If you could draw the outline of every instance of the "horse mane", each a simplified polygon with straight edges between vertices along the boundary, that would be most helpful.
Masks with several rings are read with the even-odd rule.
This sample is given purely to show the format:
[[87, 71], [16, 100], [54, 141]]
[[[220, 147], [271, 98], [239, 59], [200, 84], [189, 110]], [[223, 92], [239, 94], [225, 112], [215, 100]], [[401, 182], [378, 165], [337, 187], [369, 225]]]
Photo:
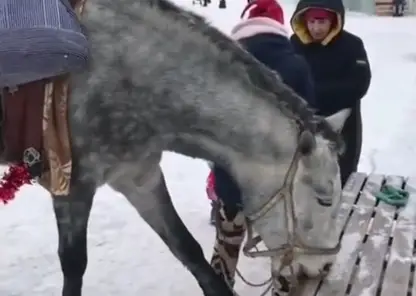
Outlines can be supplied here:
[[226, 35], [216, 28], [208, 23], [205, 18], [185, 9], [181, 8], [169, 0], [146, 0], [150, 6], [156, 7], [163, 12], [179, 22], [183, 22], [192, 29], [203, 34], [206, 37], [222, 51], [230, 55], [233, 62], [237, 62], [246, 69], [250, 82], [255, 87], [273, 95], [263, 98], [267, 99], [287, 116], [295, 120], [297, 125], [314, 133], [319, 133], [326, 139], [333, 143], [336, 149], [343, 147], [343, 142], [339, 133], [335, 132], [324, 118], [315, 114], [315, 110], [310, 107], [305, 100], [300, 97], [290, 88], [283, 83], [276, 73], [265, 66], [235, 42]]

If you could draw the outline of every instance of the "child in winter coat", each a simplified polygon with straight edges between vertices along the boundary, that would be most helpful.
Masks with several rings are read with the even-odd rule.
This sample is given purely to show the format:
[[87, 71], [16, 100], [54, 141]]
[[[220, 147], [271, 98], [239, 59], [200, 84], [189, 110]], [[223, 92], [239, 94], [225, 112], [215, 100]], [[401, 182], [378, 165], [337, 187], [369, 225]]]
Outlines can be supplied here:
[[[274, 0], [258, 0], [249, 2], [241, 15], [242, 21], [232, 29], [232, 38], [236, 40], [259, 61], [279, 74], [285, 84], [291, 88], [311, 105], [314, 106], [314, 93], [311, 74], [305, 59], [296, 53], [289, 39], [289, 33], [284, 24], [284, 15], [281, 6]], [[213, 202], [212, 221], [217, 220], [217, 231], [220, 232], [217, 238], [211, 263], [213, 267], [232, 286], [239, 252], [245, 233], [244, 216], [241, 211], [242, 207], [241, 193], [239, 187], [226, 170], [214, 164], [207, 181], [207, 194]], [[219, 215], [218, 219], [214, 219], [214, 214]]]

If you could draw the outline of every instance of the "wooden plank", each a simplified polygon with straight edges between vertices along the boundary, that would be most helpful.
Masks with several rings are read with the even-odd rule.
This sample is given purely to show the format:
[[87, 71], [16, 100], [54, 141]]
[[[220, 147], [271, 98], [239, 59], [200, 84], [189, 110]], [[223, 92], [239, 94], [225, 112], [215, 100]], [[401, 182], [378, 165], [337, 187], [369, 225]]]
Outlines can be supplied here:
[[[344, 186], [341, 203], [342, 202], [339, 212], [337, 216], [337, 222], [341, 231], [345, 228], [345, 224], [349, 216], [351, 208], [362, 189], [367, 177], [365, 173], [358, 172], [351, 175], [348, 180]], [[300, 286], [298, 291], [296, 291], [295, 295], [300, 296], [306, 296], [315, 295], [317, 289], [322, 279], [303, 279]]]
[[383, 176], [377, 175], [370, 175], [367, 180], [356, 206], [345, 230], [342, 240], [342, 247], [334, 263], [328, 276], [324, 278], [321, 287], [316, 295], [317, 296], [341, 296], [345, 295], [350, 279], [352, 275], [359, 252], [371, 218], [374, 206], [376, 202], [374, 194], [380, 190], [383, 180]]
[[343, 190], [342, 199], [343, 202], [349, 202], [354, 203], [356, 199], [360, 193], [364, 183], [366, 181], [367, 175], [367, 174], [359, 172], [356, 172], [351, 175], [348, 180], [344, 186]]
[[344, 187], [342, 196], [341, 201], [341, 205], [339, 210], [337, 214], [337, 219], [336, 223], [341, 226], [341, 232], [339, 235], [345, 230], [346, 224], [353, 206], [357, 199], [360, 195], [362, 190], [364, 184], [367, 179], [367, 175], [364, 173], [355, 173], [351, 175]]
[[[352, 296], [371, 295], [376, 295], [379, 285], [379, 281], [382, 274], [383, 263], [388, 251], [389, 240], [392, 230], [396, 207], [390, 205], [380, 201], [376, 209], [375, 215], [371, 224], [368, 237], [363, 246], [360, 256], [360, 262], [353, 279], [351, 289], [349, 294]], [[386, 184], [401, 188], [405, 179], [399, 177], [386, 177]]]
[[393, 6], [392, 1], [380, 1], [376, 0], [375, 4], [376, 14], [382, 16], [391, 16], [393, 13]]
[[[405, 208], [398, 211], [398, 215], [393, 233], [390, 254], [382, 283], [382, 288], [380, 296], [406, 296], [408, 292], [408, 286], [410, 278], [410, 271], [413, 253], [413, 242], [415, 238], [416, 204], [411, 205], [411, 202], [416, 200], [416, 179], [408, 179], [405, 189], [409, 191], [410, 195], [410, 199], [409, 203]], [[416, 289], [414, 286], [414, 290], [412, 295], [416, 295]]]

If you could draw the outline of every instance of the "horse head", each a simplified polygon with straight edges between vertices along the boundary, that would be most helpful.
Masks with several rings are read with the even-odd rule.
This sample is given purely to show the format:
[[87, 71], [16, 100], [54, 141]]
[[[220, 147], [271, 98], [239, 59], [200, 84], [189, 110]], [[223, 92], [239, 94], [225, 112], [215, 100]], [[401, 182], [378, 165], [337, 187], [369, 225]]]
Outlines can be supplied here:
[[[267, 256], [272, 258], [272, 275], [279, 271], [278, 279], [282, 278], [280, 273], [285, 256], [290, 253], [295, 255], [290, 262], [294, 273], [298, 274], [302, 271], [311, 276], [316, 276], [321, 274], [325, 267], [332, 263], [335, 255], [339, 249], [338, 239], [339, 231], [335, 222], [335, 215], [340, 205], [342, 189], [340, 171], [338, 159], [343, 150], [343, 145], [336, 145], [321, 134], [306, 130], [301, 132], [298, 140], [297, 149], [284, 175], [283, 184], [272, 198], [258, 210], [248, 215], [249, 226], [253, 225], [268, 249], [267, 251], [251, 252], [246, 248], [246, 253], [250, 256]], [[322, 120], [336, 133], [340, 133], [346, 120], [350, 114], [350, 109], [345, 109]], [[251, 244], [252, 237], [249, 236], [247, 247]], [[280, 283], [280, 288], [285, 285]], [[279, 292], [284, 294], [285, 290]]]
[[[314, 136], [310, 132], [306, 131], [301, 134], [299, 142], [299, 148], [300, 154], [296, 172], [294, 176], [293, 189], [293, 196], [297, 197], [298, 206], [307, 197], [313, 200], [308, 200], [308, 203], [315, 203], [320, 206], [326, 208], [338, 203], [341, 193], [341, 180], [340, 171], [338, 163], [338, 158], [343, 149], [337, 149], [326, 139], [318, 135]], [[350, 109], [345, 109], [325, 119], [335, 132], [340, 132], [344, 124], [350, 113]]]

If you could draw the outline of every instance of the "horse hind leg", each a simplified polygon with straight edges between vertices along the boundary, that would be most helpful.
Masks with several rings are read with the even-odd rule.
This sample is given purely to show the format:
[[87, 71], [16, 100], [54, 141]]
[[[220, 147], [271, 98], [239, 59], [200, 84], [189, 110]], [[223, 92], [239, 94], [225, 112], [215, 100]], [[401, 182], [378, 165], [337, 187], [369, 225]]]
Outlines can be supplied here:
[[109, 184], [115, 189], [124, 194], [129, 201], [136, 209], [141, 216], [166, 244], [176, 258], [191, 272], [198, 282], [205, 296], [232, 296], [233, 292], [222, 279], [221, 277], [217, 275], [206, 260], [200, 246], [185, 226], [175, 210], [168, 192], [161, 168], [158, 166], [152, 171], [147, 173], [145, 177], [126, 180], [125, 178], [121, 178], [117, 181]]
[[64, 279], [62, 294], [64, 296], [82, 296], [82, 281], [87, 265], [87, 227], [89, 216], [96, 187], [91, 184], [73, 183], [69, 196], [57, 196], [53, 198], [53, 206], [57, 223], [59, 242], [58, 252]]

